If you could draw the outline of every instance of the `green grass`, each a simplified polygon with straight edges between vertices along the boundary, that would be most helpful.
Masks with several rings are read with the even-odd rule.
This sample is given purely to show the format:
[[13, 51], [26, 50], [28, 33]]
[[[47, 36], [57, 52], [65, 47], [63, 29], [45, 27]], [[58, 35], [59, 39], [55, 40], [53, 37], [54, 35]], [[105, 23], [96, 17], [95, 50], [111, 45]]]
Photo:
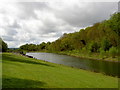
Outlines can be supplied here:
[[3, 71], [2, 72], [2, 82], [3, 88], [117, 88], [118, 86], [118, 78], [113, 77], [104, 75], [99, 73], [96, 73], [79, 69], [69, 67], [52, 63], [34, 59], [10, 53], [3, 53], [2, 67]]

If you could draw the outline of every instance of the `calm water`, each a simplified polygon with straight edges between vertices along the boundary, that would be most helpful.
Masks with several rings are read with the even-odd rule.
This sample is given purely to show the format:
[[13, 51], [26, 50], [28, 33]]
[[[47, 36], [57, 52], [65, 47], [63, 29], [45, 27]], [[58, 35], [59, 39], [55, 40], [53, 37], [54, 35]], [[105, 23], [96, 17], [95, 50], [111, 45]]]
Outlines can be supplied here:
[[33, 56], [33, 57], [38, 59], [43, 60], [54, 63], [61, 64], [68, 66], [79, 68], [92, 71], [97, 72], [98, 72], [108, 75], [114, 76], [118, 76], [118, 63], [114, 62], [109, 62], [105, 61], [95, 60], [83, 59], [75, 57], [64, 55], [55, 54], [51, 53], [26, 53], [26, 55]]

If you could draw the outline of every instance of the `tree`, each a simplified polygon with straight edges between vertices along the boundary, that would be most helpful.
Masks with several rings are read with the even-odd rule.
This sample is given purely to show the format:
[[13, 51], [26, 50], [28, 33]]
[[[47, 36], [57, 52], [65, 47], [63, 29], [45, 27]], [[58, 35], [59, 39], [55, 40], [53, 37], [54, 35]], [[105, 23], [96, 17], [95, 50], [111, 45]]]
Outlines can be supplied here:
[[73, 41], [68, 38], [66, 38], [62, 40], [60, 45], [61, 51], [72, 50], [73, 50], [73, 44], [71, 42]]
[[47, 50], [48, 50], [51, 43], [52, 42], [47, 42], [45, 48]]
[[89, 45], [88, 48], [90, 52], [98, 52], [99, 46], [97, 43], [92, 41]]
[[42, 50], [45, 49], [46, 45], [45, 41], [44, 43], [43, 41], [40, 45], [40, 49]]
[[118, 49], [115, 47], [111, 47], [109, 51], [110, 54], [114, 59], [115, 55], [116, 57], [118, 53]]
[[110, 46], [111, 48], [111, 43], [105, 38], [104, 38], [101, 43], [101, 48], [105, 51], [109, 50]]
[[104, 53], [108, 52], [110, 48], [114, 46], [115, 47], [116, 47], [120, 46], [120, 22], [119, 17], [120, 19], [120, 13], [116, 13], [114, 14], [113, 14], [109, 20], [105, 20], [101, 22], [95, 23], [93, 26], [87, 27], [84, 29], [82, 29], [78, 32], [71, 33], [67, 34], [69, 33], [64, 33], [60, 38], [55, 41], [51, 43], [50, 42], [48, 43], [42, 42], [41, 44], [37, 45], [26, 45], [22, 47], [21, 48], [29, 50], [37, 50], [35, 51], [42, 50], [47, 50], [53, 52], [51, 51], [55, 52], [64, 51], [70, 50], [68, 51], [77, 50], [83, 50], [81, 49], [85, 48], [85, 51], [94, 52], [101, 53], [99, 54], [104, 55]]
[[7, 43], [5, 43], [0, 37], [0, 51], [5, 52], [7, 51], [8, 47]]
[[110, 28], [114, 31], [120, 36], [120, 13], [114, 13], [108, 21], [108, 23], [107, 23]]

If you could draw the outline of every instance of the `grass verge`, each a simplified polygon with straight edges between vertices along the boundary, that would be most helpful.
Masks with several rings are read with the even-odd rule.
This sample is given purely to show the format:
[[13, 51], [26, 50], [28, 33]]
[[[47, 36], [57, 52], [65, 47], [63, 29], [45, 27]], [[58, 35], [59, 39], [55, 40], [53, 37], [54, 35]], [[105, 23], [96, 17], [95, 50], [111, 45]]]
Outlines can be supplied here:
[[34, 59], [10, 53], [3, 53], [2, 56], [2, 70], [3, 68], [2, 75], [2, 84], [3, 88], [117, 88], [118, 86], [118, 78], [113, 77], [104, 75], [99, 73], [96, 73], [79, 69], [69, 67], [52, 63]]

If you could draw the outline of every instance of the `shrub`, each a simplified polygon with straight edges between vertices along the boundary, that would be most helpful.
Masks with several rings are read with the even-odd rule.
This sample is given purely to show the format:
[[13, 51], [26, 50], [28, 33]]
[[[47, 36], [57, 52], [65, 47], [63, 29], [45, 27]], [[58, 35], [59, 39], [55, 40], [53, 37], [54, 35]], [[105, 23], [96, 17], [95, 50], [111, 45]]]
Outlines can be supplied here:
[[82, 53], [87, 53], [87, 50], [84, 46], [82, 49]]
[[109, 49], [111, 46], [110, 40], [109, 42], [105, 37], [101, 42], [101, 48], [105, 51], [109, 50]]
[[98, 52], [99, 47], [98, 43], [94, 42], [91, 42], [88, 47], [89, 51], [92, 52]]
[[111, 49], [110, 47], [109, 54], [114, 58], [118, 53], [118, 51], [116, 47], [112, 47]]
[[99, 50], [101, 58], [102, 57], [105, 55], [105, 51], [101, 48]]

